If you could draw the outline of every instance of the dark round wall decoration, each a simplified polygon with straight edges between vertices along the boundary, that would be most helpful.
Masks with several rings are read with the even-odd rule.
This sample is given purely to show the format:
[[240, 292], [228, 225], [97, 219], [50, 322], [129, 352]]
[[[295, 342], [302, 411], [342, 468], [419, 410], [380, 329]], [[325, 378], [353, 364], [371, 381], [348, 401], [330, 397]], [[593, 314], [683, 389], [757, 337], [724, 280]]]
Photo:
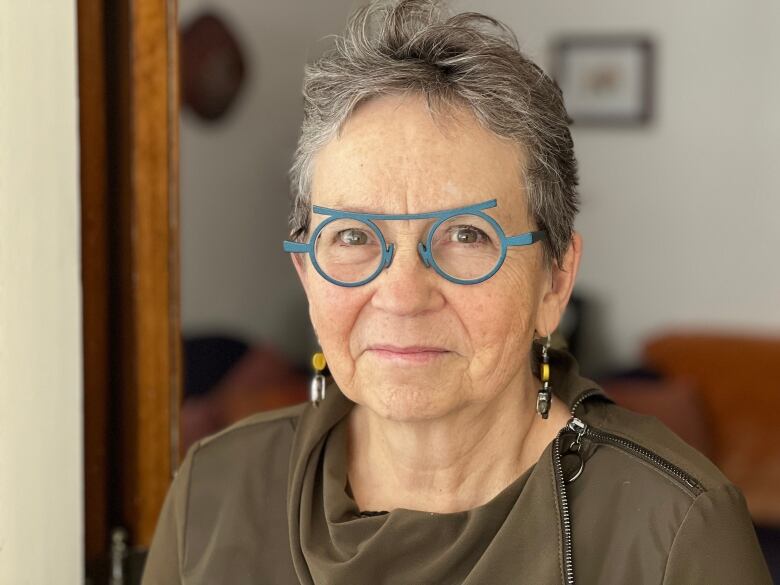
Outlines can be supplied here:
[[240, 92], [246, 78], [246, 65], [241, 47], [233, 34], [221, 18], [213, 13], [205, 13], [196, 17], [181, 30], [181, 87], [183, 104], [199, 117], [209, 121], [220, 120], [230, 109]]

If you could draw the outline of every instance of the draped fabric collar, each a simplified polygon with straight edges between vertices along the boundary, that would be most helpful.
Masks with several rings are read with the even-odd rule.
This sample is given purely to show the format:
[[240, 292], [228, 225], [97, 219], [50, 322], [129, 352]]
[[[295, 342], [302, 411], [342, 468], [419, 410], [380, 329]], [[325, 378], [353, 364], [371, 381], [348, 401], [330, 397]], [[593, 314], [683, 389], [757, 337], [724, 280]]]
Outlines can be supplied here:
[[[382, 583], [404, 585], [428, 583], [482, 585], [518, 581], [544, 583], [553, 575], [560, 576], [560, 520], [549, 444], [538, 462], [487, 503], [471, 510], [445, 514], [398, 509], [382, 515], [363, 517], [346, 490], [347, 468], [347, 416], [353, 405], [332, 382], [320, 407], [307, 408], [299, 421], [292, 452], [288, 488], [288, 518], [291, 550], [296, 571], [303, 585]], [[576, 363], [566, 352], [553, 352], [551, 377], [555, 396], [571, 407], [583, 396], [604, 395], [594, 384], [578, 375]]]

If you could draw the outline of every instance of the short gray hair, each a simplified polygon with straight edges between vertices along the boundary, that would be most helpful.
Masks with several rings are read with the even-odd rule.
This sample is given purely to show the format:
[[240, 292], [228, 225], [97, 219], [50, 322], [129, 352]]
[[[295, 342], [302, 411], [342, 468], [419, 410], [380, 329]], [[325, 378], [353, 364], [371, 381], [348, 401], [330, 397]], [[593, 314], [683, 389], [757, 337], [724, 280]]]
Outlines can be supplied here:
[[504, 24], [490, 17], [476, 13], [448, 14], [439, 0], [397, 0], [390, 2], [373, 2], [356, 10], [350, 18], [344, 35], [335, 37], [335, 46], [306, 68], [303, 88], [304, 116], [299, 140], [290, 174], [293, 203], [290, 218], [291, 238], [301, 240], [309, 229], [313, 160], [318, 151], [336, 136], [349, 116], [360, 103], [378, 96], [411, 93], [423, 94], [432, 113], [440, 106], [464, 106], [472, 111], [479, 123], [499, 136], [510, 139], [519, 144], [525, 156], [525, 164], [520, 170], [525, 180], [529, 210], [537, 228], [548, 230], [548, 240], [545, 245], [545, 259], [561, 264], [572, 237], [574, 219], [579, 207], [577, 167], [567, 115], [559, 87], [538, 66], [520, 52], [516, 37]]

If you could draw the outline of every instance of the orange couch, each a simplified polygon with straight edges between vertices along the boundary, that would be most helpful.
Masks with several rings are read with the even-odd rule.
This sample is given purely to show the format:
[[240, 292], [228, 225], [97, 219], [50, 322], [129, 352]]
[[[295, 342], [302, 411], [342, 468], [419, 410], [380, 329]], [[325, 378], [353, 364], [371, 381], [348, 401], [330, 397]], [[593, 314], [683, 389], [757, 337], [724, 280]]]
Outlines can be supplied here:
[[743, 491], [754, 519], [760, 523], [780, 526], [780, 337], [761, 337], [705, 332], [671, 334], [654, 338], [645, 345], [644, 362], [668, 378], [690, 385], [698, 390], [711, 428], [713, 461]]

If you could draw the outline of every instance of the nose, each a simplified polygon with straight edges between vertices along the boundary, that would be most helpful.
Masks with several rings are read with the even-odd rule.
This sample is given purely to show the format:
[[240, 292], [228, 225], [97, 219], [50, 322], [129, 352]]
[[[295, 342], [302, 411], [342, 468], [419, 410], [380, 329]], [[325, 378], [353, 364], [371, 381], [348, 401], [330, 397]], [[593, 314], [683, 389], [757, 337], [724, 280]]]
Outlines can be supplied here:
[[390, 264], [373, 282], [375, 289], [372, 299], [372, 305], [376, 308], [400, 316], [411, 316], [430, 311], [435, 311], [443, 305], [444, 299], [438, 288], [441, 280], [425, 261], [417, 246], [396, 246], [394, 255]]

